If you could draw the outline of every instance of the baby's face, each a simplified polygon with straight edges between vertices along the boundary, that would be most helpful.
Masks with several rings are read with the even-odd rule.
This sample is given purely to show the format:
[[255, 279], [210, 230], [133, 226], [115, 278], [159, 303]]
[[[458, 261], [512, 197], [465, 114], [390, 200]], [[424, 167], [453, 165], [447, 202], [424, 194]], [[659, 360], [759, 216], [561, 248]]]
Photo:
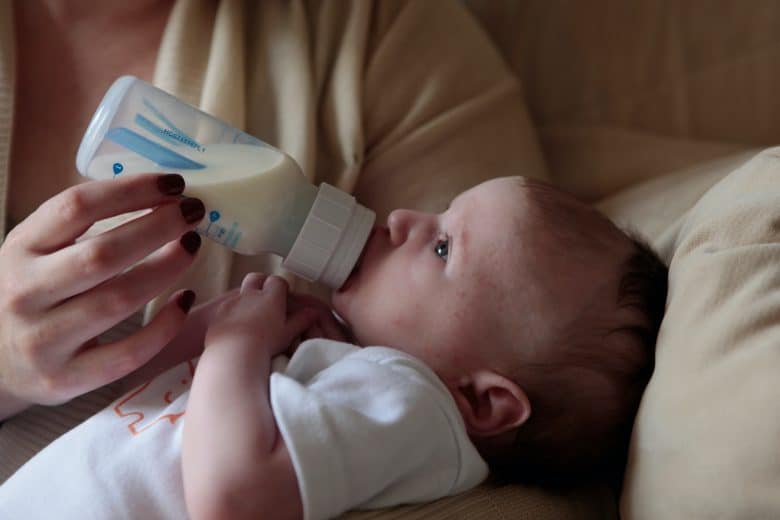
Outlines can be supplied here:
[[443, 214], [430, 214], [398, 209], [389, 215], [386, 226], [377, 226], [368, 241], [364, 255], [355, 272], [341, 289], [333, 294], [333, 307], [350, 327], [359, 345], [380, 345], [398, 348], [423, 360], [444, 379], [455, 380], [474, 366], [497, 363], [508, 354], [497, 350], [509, 336], [518, 341], [517, 330], [555, 312], [541, 302], [547, 292], [558, 289], [544, 285], [554, 284], [559, 263], [544, 256], [544, 248], [537, 247], [524, 202], [524, 190], [515, 178], [500, 178], [485, 182], [459, 195]]

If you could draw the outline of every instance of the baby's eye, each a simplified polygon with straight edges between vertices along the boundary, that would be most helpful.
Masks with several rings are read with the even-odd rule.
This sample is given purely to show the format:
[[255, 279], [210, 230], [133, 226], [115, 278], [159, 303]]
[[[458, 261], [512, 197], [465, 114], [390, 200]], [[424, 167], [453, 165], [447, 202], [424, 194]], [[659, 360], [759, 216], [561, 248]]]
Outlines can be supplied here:
[[434, 249], [435, 254], [442, 258], [446, 262], [448, 258], [449, 241], [449, 237], [444, 237], [437, 240], [435, 244]]

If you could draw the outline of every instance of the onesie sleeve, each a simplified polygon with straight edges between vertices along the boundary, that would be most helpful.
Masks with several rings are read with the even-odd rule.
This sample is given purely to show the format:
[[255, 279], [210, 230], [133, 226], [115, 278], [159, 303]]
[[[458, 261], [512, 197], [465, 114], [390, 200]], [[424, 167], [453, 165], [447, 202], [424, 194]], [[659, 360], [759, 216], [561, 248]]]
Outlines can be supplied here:
[[360, 348], [328, 340], [310, 340], [301, 345], [285, 369], [272, 375], [270, 385], [272, 406], [278, 428], [286, 443], [297, 476], [306, 519], [330, 518], [353, 508], [366, 509], [429, 501], [464, 491], [480, 483], [488, 474], [487, 466], [467, 436], [462, 419], [449, 392], [434, 373], [418, 360], [399, 351], [383, 347]]

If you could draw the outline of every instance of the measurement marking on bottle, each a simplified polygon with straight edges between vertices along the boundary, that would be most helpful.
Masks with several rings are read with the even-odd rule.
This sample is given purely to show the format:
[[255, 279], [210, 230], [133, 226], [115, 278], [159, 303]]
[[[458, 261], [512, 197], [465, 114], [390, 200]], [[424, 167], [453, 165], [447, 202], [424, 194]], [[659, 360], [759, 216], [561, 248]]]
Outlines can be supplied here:
[[209, 222], [206, 229], [206, 235], [209, 236], [209, 233], [212, 223], [216, 222], [220, 217], [221, 216], [219, 212], [215, 210], [213, 210], [209, 212]]
[[234, 247], [240, 238], [241, 236], [241, 232], [237, 230], [238, 226], [239, 225], [234, 221], [223, 243], [228, 247]]

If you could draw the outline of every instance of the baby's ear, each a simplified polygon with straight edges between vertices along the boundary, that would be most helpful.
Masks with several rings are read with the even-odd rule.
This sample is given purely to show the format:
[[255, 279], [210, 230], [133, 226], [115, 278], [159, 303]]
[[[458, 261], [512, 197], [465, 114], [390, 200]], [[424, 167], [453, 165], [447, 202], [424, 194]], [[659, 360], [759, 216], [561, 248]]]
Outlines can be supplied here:
[[506, 377], [488, 370], [480, 370], [465, 377], [456, 385], [448, 385], [464, 420], [469, 435], [480, 437], [491, 437], [496, 436], [521, 425], [530, 417], [531, 407], [528, 397], [518, 385]]

